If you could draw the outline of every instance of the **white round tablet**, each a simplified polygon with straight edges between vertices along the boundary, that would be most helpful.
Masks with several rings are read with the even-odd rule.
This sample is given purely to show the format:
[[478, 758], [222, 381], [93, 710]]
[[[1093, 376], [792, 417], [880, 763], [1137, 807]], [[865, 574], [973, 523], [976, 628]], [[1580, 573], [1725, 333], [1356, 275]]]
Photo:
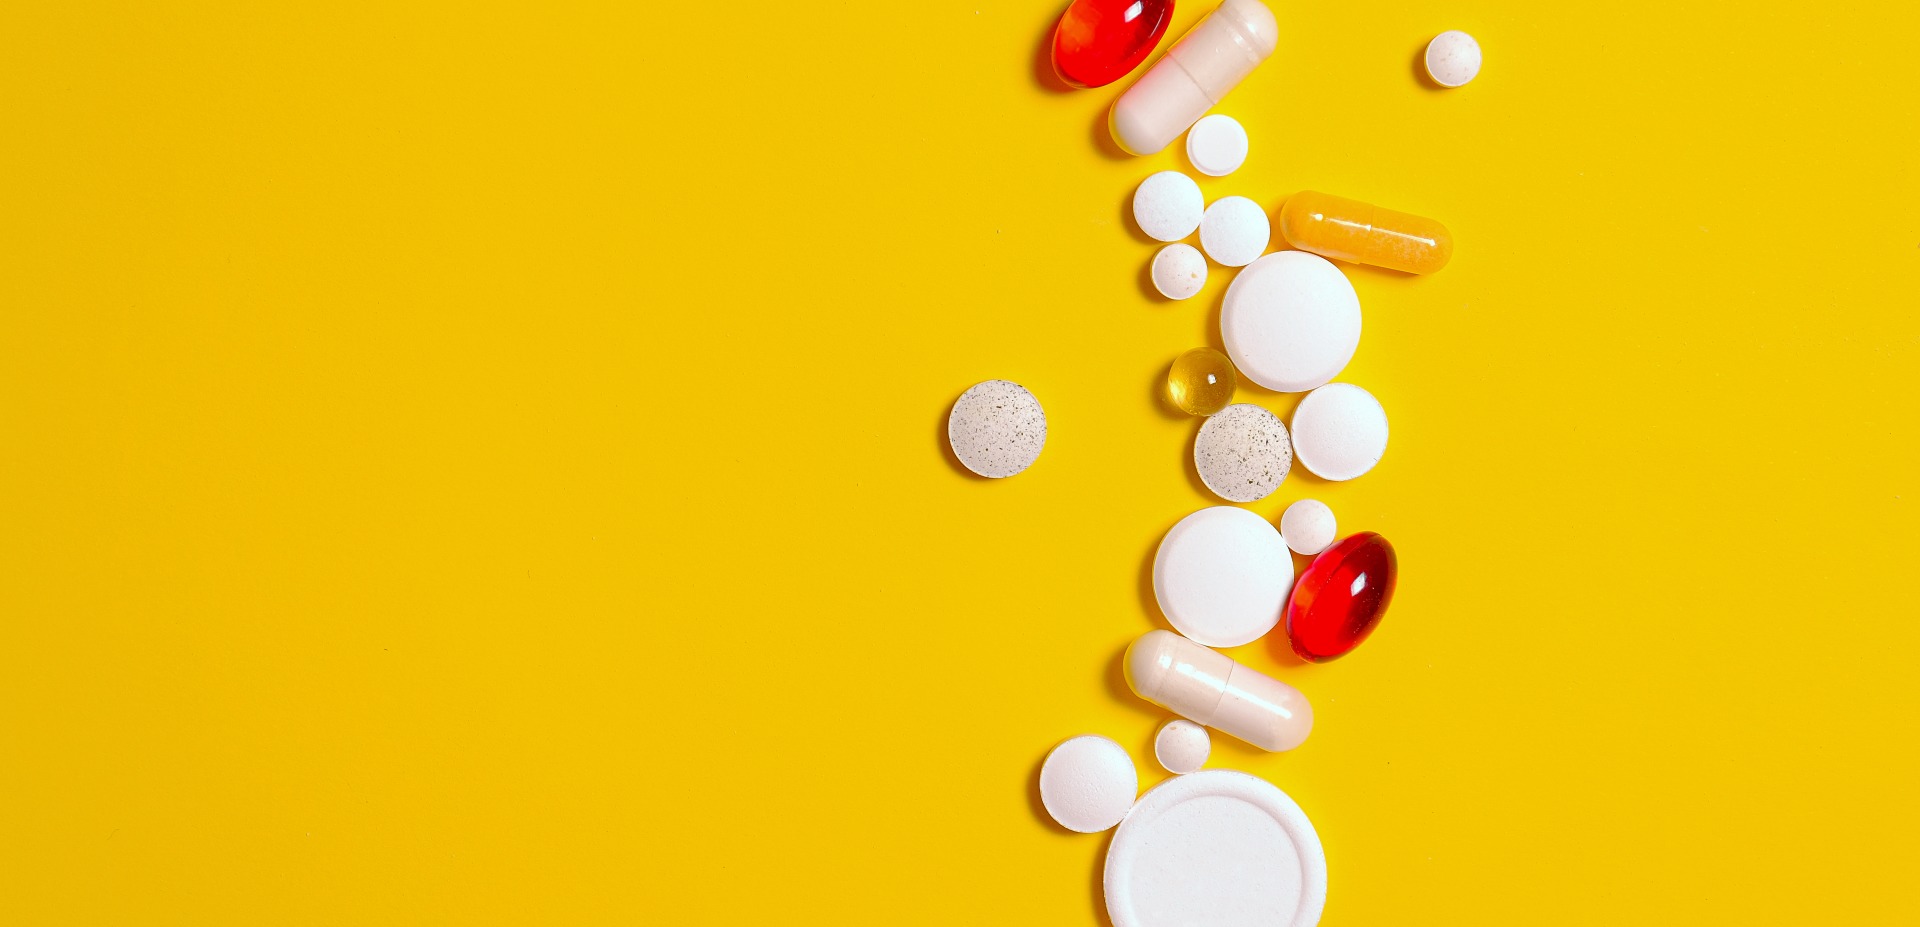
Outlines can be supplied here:
[[948, 436], [953, 450], [963, 465], [981, 476], [996, 478], [1011, 476], [1027, 469], [1040, 455], [1047, 437], [1046, 418], [1038, 400], [1024, 387], [1006, 380], [988, 380], [970, 387], [955, 403], [949, 417]]
[[1245, 503], [1257, 501], [1272, 493], [1285, 479], [1293, 459], [1287, 428], [1276, 415], [1260, 406], [1237, 402], [1206, 419], [1195, 440], [1194, 459], [1197, 471], [1203, 483], [1222, 498], [1232, 502]]
[[1250, 511], [1230, 506], [1213, 506], [1191, 513], [1171, 528], [1158, 547], [1153, 567], [1153, 584], [1157, 603], [1175, 629], [1194, 642], [1210, 647], [1233, 647], [1255, 641], [1274, 627], [1284, 612], [1293, 581], [1293, 563], [1279, 532], [1265, 519]]
[[1054, 748], [1043, 763], [1039, 779], [1039, 787], [1043, 806], [1054, 820], [1069, 830], [1081, 833], [1095, 833], [1112, 827], [1128, 814], [1137, 794], [1137, 773], [1130, 757], [1122, 746], [1109, 738], [1089, 734], [1071, 738]]
[[1252, 200], [1242, 196], [1229, 196], [1216, 201], [1207, 207], [1200, 224], [1201, 244], [1207, 255], [1224, 266], [1237, 267], [1249, 264], [1266, 251], [1271, 235], [1270, 220], [1262, 208]]
[[1197, 771], [1204, 765], [1210, 753], [1210, 736], [1205, 727], [1185, 719], [1175, 719], [1162, 726], [1156, 736], [1154, 748], [1157, 761], [1169, 771], [1178, 774], [1185, 774]]
[[1208, 273], [1207, 263], [1199, 250], [1188, 244], [1176, 243], [1164, 247], [1154, 256], [1151, 271], [1154, 286], [1162, 295], [1174, 300], [1184, 300], [1197, 294], [1204, 286]]
[[1249, 146], [1247, 133], [1242, 125], [1232, 117], [1221, 114], [1212, 114], [1202, 118], [1189, 130], [1187, 138], [1187, 154], [1195, 169], [1208, 176], [1223, 176], [1231, 173], [1242, 165], [1247, 157]]
[[1379, 462], [1388, 444], [1388, 423], [1383, 407], [1373, 395], [1361, 387], [1346, 383], [1332, 383], [1316, 389], [1301, 401], [1293, 417], [1294, 442], [1301, 461], [1309, 471], [1327, 480], [1344, 481], [1363, 475]]
[[1469, 34], [1455, 29], [1440, 34], [1430, 41], [1425, 54], [1425, 66], [1429, 75], [1436, 83], [1449, 88], [1459, 87], [1474, 79], [1481, 67], [1482, 53], [1477, 41]]
[[1302, 499], [1291, 504], [1282, 515], [1280, 529], [1288, 547], [1300, 554], [1310, 556], [1320, 554], [1336, 540], [1337, 526], [1333, 512], [1325, 503], [1311, 499]]
[[1171, 778], [1142, 796], [1115, 834], [1107, 855], [1103, 877], [1106, 905], [1113, 927], [1313, 927], [1325, 907], [1327, 876], [1324, 849], [1310, 821], [1290, 797], [1266, 781], [1242, 772], [1214, 769]]
[[1225, 294], [1221, 314], [1221, 329], [1226, 350], [1240, 372], [1259, 385], [1282, 392], [1308, 391], [1331, 381], [1351, 360], [1361, 335], [1361, 308], [1352, 284], [1334, 264], [1324, 258], [1302, 251], [1284, 251], [1264, 256], [1236, 275]]
[[1149, 176], [1137, 188], [1133, 201], [1134, 218], [1141, 229], [1150, 237], [1163, 242], [1174, 242], [1189, 237], [1201, 223], [1205, 206], [1204, 199], [1196, 183], [1185, 175], [1176, 171], [1162, 171]]

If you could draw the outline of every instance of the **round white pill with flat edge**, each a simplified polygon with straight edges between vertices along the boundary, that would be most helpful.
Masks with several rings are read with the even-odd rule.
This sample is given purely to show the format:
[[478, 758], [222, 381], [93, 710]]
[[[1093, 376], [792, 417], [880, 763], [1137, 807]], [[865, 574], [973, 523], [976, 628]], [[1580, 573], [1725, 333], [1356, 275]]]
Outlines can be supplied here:
[[1165, 297], [1175, 300], [1184, 300], [1196, 295], [1203, 287], [1209, 274], [1206, 260], [1199, 250], [1190, 245], [1176, 243], [1165, 246], [1156, 254], [1152, 263], [1151, 274], [1155, 288]]
[[1356, 292], [1347, 277], [1329, 260], [1303, 251], [1284, 251], [1264, 256], [1235, 276], [1222, 299], [1221, 328], [1225, 348], [1238, 371], [1260, 386], [1283, 392], [1300, 392], [1322, 386], [1338, 375], [1352, 358], [1361, 335], [1361, 311]]
[[1044, 447], [1047, 435], [1047, 421], [1038, 400], [1026, 388], [1006, 380], [988, 380], [970, 387], [956, 401], [949, 415], [948, 434], [951, 447], [962, 464], [975, 473], [989, 478], [1003, 478], [1022, 472], [1034, 463]]
[[1477, 41], [1469, 34], [1455, 29], [1440, 34], [1430, 41], [1424, 56], [1425, 67], [1429, 76], [1442, 87], [1455, 88], [1465, 85], [1476, 77], [1482, 64], [1482, 53]]
[[1210, 754], [1210, 736], [1205, 727], [1185, 719], [1176, 719], [1168, 722], [1159, 729], [1154, 742], [1155, 757], [1162, 767], [1175, 774], [1185, 774], [1195, 772], [1203, 767]]
[[1080, 833], [1094, 833], [1113, 827], [1129, 812], [1137, 793], [1137, 773], [1131, 758], [1120, 744], [1106, 737], [1088, 734], [1070, 738], [1054, 748], [1043, 763], [1038, 780], [1042, 803], [1049, 815], [1064, 828]]
[[1353, 479], [1371, 470], [1383, 456], [1388, 442], [1388, 422], [1383, 407], [1373, 395], [1361, 387], [1347, 383], [1331, 383], [1316, 389], [1302, 400], [1293, 417], [1293, 433], [1296, 450], [1303, 465], [1314, 474], [1330, 481], [1343, 481]]
[[1332, 544], [1337, 534], [1336, 520], [1332, 511], [1325, 503], [1311, 499], [1302, 499], [1291, 504], [1282, 515], [1280, 529], [1288, 547], [1300, 554], [1310, 556], [1319, 554]]
[[1204, 199], [1196, 183], [1185, 175], [1176, 171], [1161, 171], [1146, 178], [1136, 190], [1133, 200], [1133, 211], [1136, 222], [1142, 231], [1153, 239], [1164, 242], [1175, 242], [1190, 236], [1202, 221], [1205, 209]]
[[1200, 223], [1201, 246], [1208, 256], [1224, 266], [1239, 267], [1253, 262], [1266, 251], [1271, 235], [1270, 220], [1262, 208], [1252, 200], [1242, 196], [1230, 196], [1217, 200], [1207, 207]]
[[1197, 473], [1208, 488], [1227, 501], [1245, 503], [1258, 501], [1270, 494], [1283, 482], [1290, 468], [1292, 455], [1288, 432], [1283, 422], [1270, 411], [1252, 404], [1238, 403], [1228, 406], [1203, 422], [1195, 440], [1194, 459]]
[[1191, 641], [1210, 647], [1233, 647], [1252, 642], [1273, 629], [1283, 614], [1292, 585], [1294, 565], [1280, 534], [1267, 520], [1250, 511], [1232, 506], [1211, 506], [1189, 514], [1168, 531], [1157, 550], [1151, 574], [1157, 603], [1173, 627]]
[[1187, 151], [1189, 160], [1197, 171], [1210, 176], [1224, 176], [1238, 169], [1245, 161], [1249, 148], [1248, 136], [1243, 126], [1232, 117], [1221, 114], [1213, 114], [1200, 119], [1187, 133]]
[[1327, 872], [1323, 846], [1307, 816], [1289, 796], [1265, 780], [1234, 770], [1211, 769], [1171, 778], [1144, 794], [1114, 835], [1105, 861], [1103, 883], [1106, 906], [1113, 927], [1310, 927], [1318, 923], [1326, 902]]

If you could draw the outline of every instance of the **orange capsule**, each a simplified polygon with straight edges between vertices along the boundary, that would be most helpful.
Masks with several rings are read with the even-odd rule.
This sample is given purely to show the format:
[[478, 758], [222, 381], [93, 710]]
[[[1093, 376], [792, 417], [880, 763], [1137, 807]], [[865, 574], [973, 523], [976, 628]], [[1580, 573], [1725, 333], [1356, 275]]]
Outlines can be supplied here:
[[1291, 196], [1280, 211], [1280, 233], [1293, 247], [1333, 259], [1378, 266], [1421, 275], [1439, 270], [1448, 263], [1453, 249], [1452, 236], [1440, 222], [1322, 193], [1304, 190]]

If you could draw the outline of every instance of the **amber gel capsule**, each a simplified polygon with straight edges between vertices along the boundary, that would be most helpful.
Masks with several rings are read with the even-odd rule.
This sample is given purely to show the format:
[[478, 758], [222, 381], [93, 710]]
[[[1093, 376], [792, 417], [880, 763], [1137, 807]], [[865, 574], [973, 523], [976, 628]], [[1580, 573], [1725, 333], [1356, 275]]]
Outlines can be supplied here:
[[1432, 273], [1447, 265], [1454, 247], [1450, 233], [1440, 222], [1322, 193], [1303, 190], [1291, 196], [1280, 211], [1280, 234], [1294, 247], [1333, 259], [1378, 266], [1416, 274]]

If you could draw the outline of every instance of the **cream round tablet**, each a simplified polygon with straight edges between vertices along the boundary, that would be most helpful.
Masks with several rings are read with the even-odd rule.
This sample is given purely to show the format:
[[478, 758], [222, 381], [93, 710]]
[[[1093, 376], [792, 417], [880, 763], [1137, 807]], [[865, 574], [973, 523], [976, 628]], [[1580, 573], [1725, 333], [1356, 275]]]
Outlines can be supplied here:
[[1302, 251], [1284, 251], [1264, 256], [1235, 276], [1224, 297], [1220, 320], [1224, 345], [1239, 372], [1264, 388], [1285, 392], [1307, 391], [1326, 384], [1342, 371], [1356, 351], [1361, 331], [1360, 303], [1349, 279], [1327, 259]]
[[1130, 757], [1122, 746], [1109, 738], [1089, 734], [1071, 738], [1053, 749], [1042, 764], [1039, 781], [1042, 804], [1050, 816], [1063, 827], [1079, 833], [1094, 833], [1113, 827], [1126, 815], [1134, 802], [1137, 791], [1137, 773]]
[[1249, 264], [1265, 252], [1270, 240], [1271, 230], [1269, 218], [1259, 205], [1247, 197], [1229, 196], [1216, 201], [1206, 208], [1200, 224], [1201, 245], [1208, 256], [1224, 266], [1237, 267]]
[[1133, 201], [1134, 217], [1141, 230], [1150, 237], [1163, 242], [1174, 242], [1189, 237], [1201, 223], [1205, 208], [1204, 199], [1196, 183], [1185, 175], [1176, 171], [1161, 171], [1146, 178], [1136, 190]]
[[1203, 767], [1210, 753], [1210, 736], [1205, 727], [1185, 719], [1175, 719], [1162, 726], [1156, 736], [1154, 746], [1156, 760], [1171, 773], [1182, 774], [1192, 773]]
[[1233, 647], [1255, 641], [1274, 627], [1282, 615], [1293, 583], [1293, 563], [1280, 534], [1265, 518], [1247, 510], [1230, 506], [1213, 506], [1191, 513], [1170, 529], [1158, 547], [1153, 567], [1153, 584], [1157, 603], [1174, 628], [1193, 642], [1209, 647]]
[[971, 471], [985, 477], [1002, 478], [1022, 472], [1034, 463], [1044, 447], [1047, 435], [1047, 421], [1038, 400], [1024, 387], [1006, 380], [990, 380], [974, 385], [961, 395], [951, 410], [948, 423], [948, 437], [955, 456]]
[[1321, 553], [1336, 540], [1337, 526], [1333, 512], [1325, 503], [1311, 499], [1302, 499], [1289, 506], [1281, 516], [1280, 531], [1288, 547], [1300, 554], [1311, 556]]
[[1383, 456], [1388, 440], [1388, 423], [1383, 407], [1373, 395], [1361, 387], [1347, 383], [1331, 383], [1316, 389], [1301, 401], [1293, 416], [1293, 433], [1295, 448], [1303, 465], [1311, 472], [1327, 480], [1340, 481], [1353, 479], [1371, 470]]
[[1112, 927], [1310, 927], [1318, 923], [1326, 901], [1327, 871], [1323, 846], [1307, 816], [1289, 796], [1266, 781], [1239, 771], [1212, 769], [1171, 778], [1143, 795], [1115, 833], [1104, 865], [1103, 890]]
[[1437, 84], [1450, 88], [1459, 87], [1473, 80], [1479, 72], [1482, 61], [1481, 49], [1474, 37], [1462, 31], [1452, 30], [1440, 34], [1429, 42], [1424, 59], [1427, 72]]
[[1212, 114], [1202, 118], [1189, 130], [1187, 138], [1187, 154], [1195, 169], [1208, 176], [1223, 176], [1231, 173], [1242, 165], [1247, 157], [1249, 146], [1247, 132], [1237, 120], [1222, 114]]
[[1293, 454], [1287, 428], [1275, 414], [1259, 406], [1240, 402], [1226, 407], [1203, 423], [1196, 438], [1194, 452], [1196, 469], [1203, 483], [1224, 500], [1241, 503], [1255, 502], [1272, 493], [1284, 480], [1290, 468]]
[[1207, 262], [1199, 250], [1188, 244], [1177, 243], [1164, 246], [1155, 256], [1152, 263], [1151, 274], [1155, 288], [1165, 297], [1175, 300], [1184, 300], [1197, 294], [1204, 286], [1208, 273]]

